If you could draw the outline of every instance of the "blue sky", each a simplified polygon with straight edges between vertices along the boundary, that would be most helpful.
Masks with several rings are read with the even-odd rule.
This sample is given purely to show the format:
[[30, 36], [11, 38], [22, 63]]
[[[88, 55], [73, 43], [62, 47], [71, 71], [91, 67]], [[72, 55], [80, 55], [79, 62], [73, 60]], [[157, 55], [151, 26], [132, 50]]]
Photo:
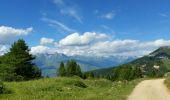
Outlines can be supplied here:
[[[79, 36], [79, 38], [85, 34], [85, 32], [95, 32], [96, 36], [100, 34], [104, 34], [108, 36], [107, 40], [103, 41], [103, 39], [99, 42], [105, 42], [109, 40], [109, 42], [131, 40], [139, 41], [139, 43], [145, 43], [154, 42], [158, 40], [162, 40], [162, 44], [149, 49], [148, 52], [154, 48], [159, 46], [166, 45], [165, 43], [169, 42], [170, 38], [170, 5], [169, 7], [170, 1], [168, 0], [1, 0], [0, 7], [0, 25], [17, 29], [22, 29], [33, 28], [31, 32], [25, 36], [21, 37], [26, 40], [30, 47], [40, 46], [40, 40], [43, 38], [53, 39], [54, 45], [44, 45], [50, 49], [59, 48], [66, 48], [68, 49], [73, 47], [61, 47], [60, 42], [61, 40], [74, 33], [77, 32]], [[89, 41], [85, 46], [93, 45]], [[80, 44], [76, 45], [74, 44], [74, 48], [78, 46], [80, 47]], [[94, 42], [99, 40], [93, 40]], [[21, 36], [16, 36], [19, 38]]]

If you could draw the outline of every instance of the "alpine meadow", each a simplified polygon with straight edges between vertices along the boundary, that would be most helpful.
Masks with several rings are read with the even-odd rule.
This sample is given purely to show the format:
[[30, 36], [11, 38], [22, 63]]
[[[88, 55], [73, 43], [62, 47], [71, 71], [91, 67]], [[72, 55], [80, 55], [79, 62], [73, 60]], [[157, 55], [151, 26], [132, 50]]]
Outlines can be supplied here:
[[170, 100], [170, 27], [170, 1], [166, 0], [99, 0], [18, 0], [1, 0], [0, 7], [0, 100]]

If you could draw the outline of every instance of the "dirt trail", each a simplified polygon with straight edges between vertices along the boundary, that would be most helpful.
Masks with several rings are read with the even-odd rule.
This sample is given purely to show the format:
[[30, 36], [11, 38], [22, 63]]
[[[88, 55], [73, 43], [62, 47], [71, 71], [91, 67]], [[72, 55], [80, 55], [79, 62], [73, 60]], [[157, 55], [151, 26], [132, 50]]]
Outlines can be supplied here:
[[170, 94], [168, 90], [164, 84], [164, 80], [166, 79], [157, 79], [155, 80], [147, 80], [143, 81], [137, 85], [131, 94], [128, 98], [127, 100], [170, 100]]

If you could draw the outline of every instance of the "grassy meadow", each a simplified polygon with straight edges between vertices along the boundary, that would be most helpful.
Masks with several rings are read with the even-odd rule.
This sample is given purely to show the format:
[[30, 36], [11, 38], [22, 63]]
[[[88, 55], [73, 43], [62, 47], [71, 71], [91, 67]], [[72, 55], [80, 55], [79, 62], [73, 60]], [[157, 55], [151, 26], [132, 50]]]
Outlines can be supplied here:
[[47, 78], [36, 80], [21, 82], [5, 82], [4, 84], [7, 90], [11, 92], [5, 94], [1, 94], [0, 96], [0, 100], [125, 100], [126, 98], [131, 92], [138, 82], [139, 83], [142, 79], [135, 80], [127, 82], [114, 82], [104, 79], [90, 79], [84, 80], [78, 77], [69, 78], [63, 77], [59, 77], [57, 78]]

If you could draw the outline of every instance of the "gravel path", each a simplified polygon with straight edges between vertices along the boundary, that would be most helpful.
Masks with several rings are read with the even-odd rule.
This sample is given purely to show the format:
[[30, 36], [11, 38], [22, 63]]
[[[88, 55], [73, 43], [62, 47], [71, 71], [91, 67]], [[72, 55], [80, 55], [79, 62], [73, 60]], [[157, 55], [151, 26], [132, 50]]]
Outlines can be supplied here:
[[128, 98], [127, 100], [170, 100], [170, 94], [168, 90], [164, 84], [164, 80], [166, 79], [156, 79], [154, 80], [145, 80], [138, 84], [135, 88], [131, 94]]

